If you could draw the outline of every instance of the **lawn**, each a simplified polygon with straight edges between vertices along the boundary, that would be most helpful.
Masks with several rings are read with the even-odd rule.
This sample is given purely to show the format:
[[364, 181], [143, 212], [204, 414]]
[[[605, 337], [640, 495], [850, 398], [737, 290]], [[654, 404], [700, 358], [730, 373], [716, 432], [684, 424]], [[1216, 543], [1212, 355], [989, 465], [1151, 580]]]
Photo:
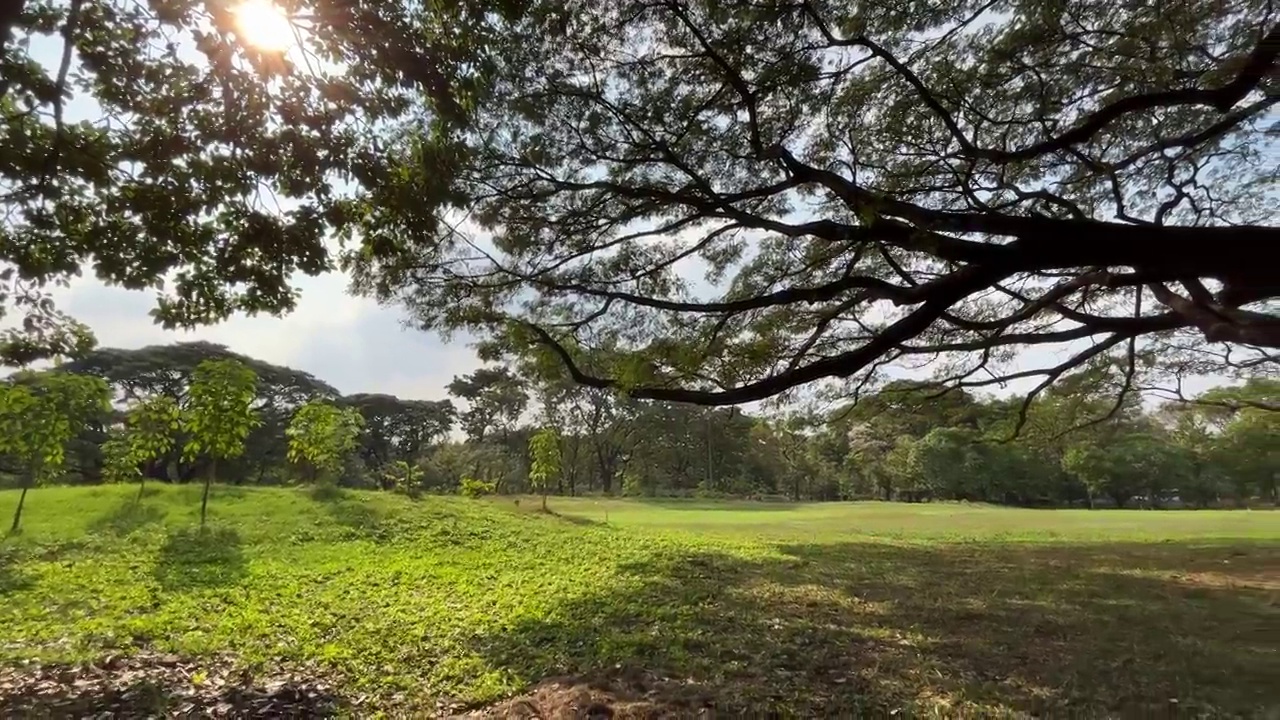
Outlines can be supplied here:
[[[207, 531], [198, 530], [199, 487], [162, 487], [137, 502], [130, 487], [42, 488], [29, 495], [23, 533], [0, 543], [0, 666], [31, 660], [80, 663], [141, 649], [261, 672], [287, 668], [329, 678], [357, 715], [376, 710], [466, 708], [510, 697], [551, 676], [579, 676], [630, 688], [689, 707], [712, 703], [722, 713], [767, 709], [808, 716], [882, 711], [1055, 713], [1268, 714], [1280, 710], [1280, 513], [1269, 511], [1053, 511], [957, 505], [814, 504], [551, 499], [552, 514], [536, 513], [537, 500], [423, 498], [352, 492], [327, 497], [296, 489], [214, 488]], [[11, 514], [17, 494], [0, 492], [0, 519]]]

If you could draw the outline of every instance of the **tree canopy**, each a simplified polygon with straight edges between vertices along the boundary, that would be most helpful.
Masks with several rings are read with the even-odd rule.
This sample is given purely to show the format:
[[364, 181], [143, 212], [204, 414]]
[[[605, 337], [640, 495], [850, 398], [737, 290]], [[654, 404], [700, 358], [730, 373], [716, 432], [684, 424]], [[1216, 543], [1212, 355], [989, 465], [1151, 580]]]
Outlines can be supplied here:
[[[285, 312], [294, 304], [293, 274], [329, 271], [339, 256], [359, 291], [406, 307], [424, 330], [472, 332], [502, 349], [557, 361], [576, 382], [641, 398], [729, 406], [819, 386], [853, 397], [883, 381], [890, 365], [927, 366], [939, 386], [978, 387], [1031, 379], [1033, 395], [1079, 367], [1112, 367], [1118, 394], [1192, 373], [1274, 373], [1280, 289], [1270, 259], [1276, 246], [1277, 119], [1280, 10], [1264, 0], [1127, 3], [960, 0], [890, 4], [814, 0], [726, 3], [703, 0], [363, 3], [308, 0], [288, 4], [296, 40], [288, 49], [254, 46], [229, 4], [14, 0], [0, 12], [1, 201], [9, 218], [0, 233], [4, 302], [27, 316], [0, 350], [12, 362], [85, 350], [86, 334], [51, 306], [44, 288], [89, 268], [110, 284], [161, 289], [157, 321], [187, 327], [241, 312]], [[1027, 348], [1050, 348], [1042, 367], [1014, 362]]]
[[[1277, 246], [1275, 114], [1280, 11], [1266, 2], [1105, 3], [962, 0], [932, 3], [612, 1], [536, 3], [508, 25], [484, 95], [465, 130], [449, 136], [465, 148], [450, 194], [436, 209], [461, 221], [427, 226], [387, 205], [365, 243], [398, 243], [398, 252], [352, 255], [360, 288], [409, 308], [425, 328], [478, 330], [559, 359], [579, 383], [624, 390], [636, 397], [719, 405], [761, 400], [817, 383], [850, 392], [882, 380], [882, 368], [934, 359], [935, 380], [944, 385], [984, 386], [1027, 377], [1049, 383], [1078, 367], [1119, 362], [1128, 388], [1163, 375], [1273, 362], [1260, 348], [1280, 347], [1276, 276], [1264, 259]], [[1066, 353], [1041, 367], [1012, 367], [1019, 350], [1047, 346]], [[402, 168], [425, 178], [436, 170], [414, 160]]]

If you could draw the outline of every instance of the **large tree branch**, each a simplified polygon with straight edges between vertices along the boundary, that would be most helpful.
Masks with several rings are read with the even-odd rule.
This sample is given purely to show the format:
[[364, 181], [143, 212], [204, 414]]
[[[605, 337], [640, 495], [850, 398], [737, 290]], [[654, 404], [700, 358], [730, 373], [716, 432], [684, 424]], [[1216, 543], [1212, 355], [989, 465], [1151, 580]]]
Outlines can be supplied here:
[[614, 378], [605, 378], [588, 374], [578, 366], [566, 348], [542, 328], [530, 322], [523, 323], [536, 337], [539, 343], [550, 349], [561, 361], [576, 382], [592, 387], [620, 389], [635, 398], [684, 402], [712, 406], [732, 405], [756, 401], [777, 395], [795, 387], [832, 377], [847, 377], [853, 375], [908, 339], [917, 335], [942, 316], [951, 305], [983, 287], [999, 281], [1009, 273], [1009, 269], [999, 266], [965, 268], [955, 272], [937, 284], [931, 297], [919, 307], [882, 330], [877, 336], [857, 348], [749, 383], [725, 390], [705, 390], [649, 385], [628, 388]]
[[[1006, 150], [977, 147], [965, 134], [953, 116], [914, 72], [883, 47], [866, 37], [838, 39], [819, 21], [819, 29], [833, 45], [861, 47], [883, 60], [914, 89], [924, 103], [943, 123], [965, 156], [1004, 164], [1032, 159], [1089, 141], [1112, 123], [1125, 115], [1162, 108], [1185, 106], [1205, 106], [1225, 114], [1257, 88], [1273, 70], [1280, 53], [1280, 24], [1274, 26], [1245, 59], [1241, 68], [1232, 80], [1216, 88], [1189, 88], [1132, 95], [1107, 104], [1087, 116], [1073, 127], [1060, 135], [1017, 150]], [[1225, 126], [1220, 122], [1191, 137], [1170, 141], [1170, 147], [1187, 142], [1203, 142], [1205, 138], [1218, 136], [1254, 113], [1240, 112], [1231, 117], [1231, 125]], [[816, 20], [816, 14], [806, 2], [806, 7]]]

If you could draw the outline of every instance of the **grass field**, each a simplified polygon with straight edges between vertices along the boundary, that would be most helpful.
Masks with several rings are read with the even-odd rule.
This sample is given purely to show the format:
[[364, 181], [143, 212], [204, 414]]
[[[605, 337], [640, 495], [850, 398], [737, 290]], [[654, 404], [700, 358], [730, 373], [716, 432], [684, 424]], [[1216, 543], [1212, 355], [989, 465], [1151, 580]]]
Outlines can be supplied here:
[[[442, 700], [468, 707], [513, 695], [549, 676], [573, 675], [604, 679], [643, 675], [650, 687], [729, 712], [766, 708], [806, 715], [890, 710], [1115, 713], [1280, 713], [1280, 513], [1269, 511], [1052, 511], [956, 505], [836, 504], [819, 505], [551, 499], [552, 515], [535, 512], [536, 500], [409, 499], [371, 492], [322, 497], [300, 490], [215, 487], [208, 530], [197, 530], [199, 487], [158, 487], [136, 505], [131, 488], [40, 488], [29, 495], [24, 533], [0, 543], [0, 665], [29, 659], [80, 662], [139, 647], [199, 658], [231, 657], [246, 668], [298, 667], [333, 679], [360, 707], [437, 708]], [[10, 516], [17, 494], [0, 492], [0, 519]]]

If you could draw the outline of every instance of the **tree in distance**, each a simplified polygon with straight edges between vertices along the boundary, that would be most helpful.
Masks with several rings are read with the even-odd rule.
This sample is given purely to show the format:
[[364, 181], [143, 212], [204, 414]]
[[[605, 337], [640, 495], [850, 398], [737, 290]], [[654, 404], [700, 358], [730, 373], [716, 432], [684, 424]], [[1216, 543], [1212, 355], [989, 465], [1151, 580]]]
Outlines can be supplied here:
[[236, 458], [244, 452], [245, 439], [259, 421], [257, 412], [252, 408], [257, 380], [255, 373], [237, 360], [206, 360], [195, 369], [188, 393], [188, 400], [181, 414], [181, 426], [187, 437], [183, 454], [192, 459], [203, 453], [211, 459], [211, 465], [205, 477], [200, 510], [201, 528], [205, 526], [211, 484], [216, 480], [218, 461]]
[[139, 483], [138, 501], [142, 499], [145, 488], [146, 474], [143, 469], [147, 465], [165, 457], [175, 445], [175, 435], [182, 427], [179, 406], [170, 396], [156, 395], [140, 401], [126, 411], [123, 431], [117, 436], [109, 439], [103, 444], [104, 474], [108, 479], [118, 482], [136, 479]]
[[345, 460], [356, 448], [363, 425], [363, 418], [355, 408], [340, 408], [325, 401], [310, 401], [296, 411], [286, 431], [289, 442], [288, 456], [291, 462], [306, 467], [311, 481], [335, 482]]
[[79, 430], [78, 421], [94, 413], [109, 411], [107, 385], [101, 379], [67, 373], [55, 372], [35, 374], [0, 384], [0, 454], [7, 455], [17, 460], [22, 469], [21, 491], [10, 529], [14, 534], [19, 530], [27, 492], [32, 487], [54, 480], [62, 473], [66, 459], [67, 446]]

